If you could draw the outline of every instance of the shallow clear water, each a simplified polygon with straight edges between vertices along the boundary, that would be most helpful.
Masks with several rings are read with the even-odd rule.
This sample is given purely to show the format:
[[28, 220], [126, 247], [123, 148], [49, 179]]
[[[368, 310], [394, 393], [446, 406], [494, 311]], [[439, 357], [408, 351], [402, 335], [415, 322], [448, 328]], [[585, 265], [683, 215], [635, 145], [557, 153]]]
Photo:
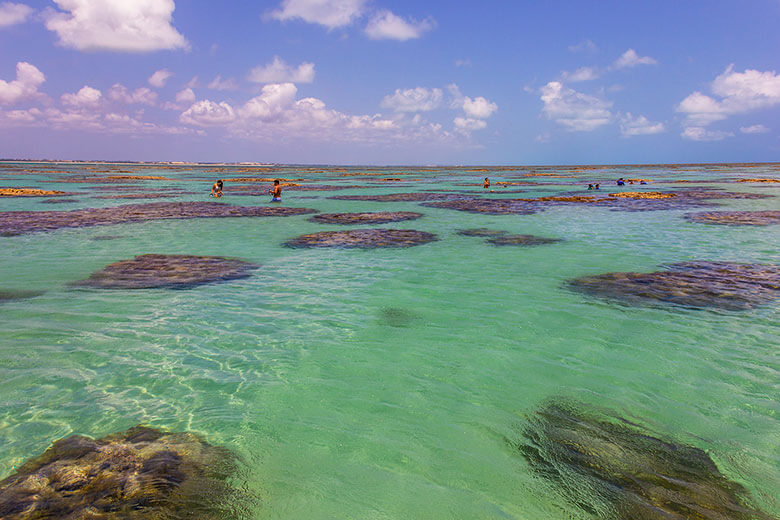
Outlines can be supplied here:
[[[780, 301], [739, 312], [688, 309], [671, 305], [628, 307], [571, 292], [563, 286], [569, 278], [612, 271], [653, 271], [663, 264], [692, 260], [780, 263], [780, 227], [708, 226], [684, 220], [685, 210], [626, 212], [579, 205], [552, 208], [533, 215], [483, 215], [420, 206], [417, 202], [336, 201], [326, 197], [434, 190], [481, 191], [481, 178], [517, 180], [518, 172], [418, 171], [402, 186], [292, 168], [278, 173], [211, 172], [196, 166], [177, 170], [143, 170], [142, 175], [164, 175], [176, 181], [142, 181], [139, 186], [201, 192], [163, 200], [207, 200], [212, 178], [250, 176], [302, 177], [319, 183], [372, 184], [372, 188], [325, 192], [284, 192], [284, 205], [330, 212], [421, 211], [423, 219], [374, 227], [411, 228], [438, 234], [440, 241], [404, 249], [289, 249], [281, 243], [302, 233], [352, 228], [308, 222], [306, 217], [173, 220], [72, 229], [0, 238], [0, 289], [41, 290], [43, 295], [0, 305], [0, 479], [57, 439], [75, 433], [98, 437], [139, 424], [197, 432], [210, 442], [234, 449], [246, 461], [248, 486], [261, 496], [256, 518], [442, 519], [447, 518], [588, 518], [532, 472], [513, 447], [527, 416], [546, 400], [564, 396], [612, 410], [664, 438], [705, 449], [726, 476], [745, 485], [765, 512], [780, 516]], [[110, 263], [145, 253], [235, 256], [261, 265], [250, 278], [183, 290], [89, 291], [68, 286]], [[780, 184], [718, 183], [722, 178], [780, 177], [777, 165], [753, 167], [723, 166], [607, 168], [593, 171], [557, 171], [577, 178], [528, 178], [539, 183], [522, 194], [488, 196], [531, 197], [583, 190], [583, 183], [602, 181], [602, 190], [615, 191], [609, 180], [621, 176], [656, 180], [635, 190], [675, 189], [686, 185], [658, 184], [659, 180], [695, 179], [726, 190], [780, 195]], [[0, 210], [62, 210], [154, 201], [93, 199], [95, 185], [51, 183], [59, 174], [13, 172], [0, 169], [1, 186], [31, 186], [79, 193], [72, 203], [49, 205], [36, 198], [2, 198]], [[479, 227], [565, 239], [558, 243], [536, 247], [494, 247], [481, 238], [456, 235], [456, 230]], [[779, 198], [721, 201], [716, 209], [780, 209]], [[266, 205], [268, 198], [226, 195], [223, 202], [242, 205]], [[91, 175], [84, 165], [47, 166], [43, 169]], [[408, 171], [387, 169], [387, 176]]]

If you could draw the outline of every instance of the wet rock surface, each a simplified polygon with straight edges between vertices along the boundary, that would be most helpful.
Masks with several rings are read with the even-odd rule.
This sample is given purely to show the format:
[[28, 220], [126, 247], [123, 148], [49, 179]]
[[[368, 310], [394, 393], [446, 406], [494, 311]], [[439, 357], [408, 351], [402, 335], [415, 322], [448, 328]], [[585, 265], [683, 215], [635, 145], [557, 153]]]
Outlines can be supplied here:
[[429, 207], [441, 208], [474, 213], [478, 213], [495, 215], [518, 214], [532, 214], [539, 211], [543, 208], [538, 204], [530, 200], [522, 199], [489, 199], [460, 198], [453, 200], [446, 200], [438, 202], [429, 202], [422, 205]]
[[618, 520], [770, 520], [769, 516], [752, 507], [748, 491], [722, 474], [707, 453], [698, 448], [657, 438], [621, 418], [594, 410], [583, 412], [584, 406], [566, 401], [547, 403], [529, 419], [523, 431], [523, 439], [513, 445], [528, 462], [534, 472], [554, 485], [566, 499], [595, 517]]
[[775, 224], [780, 224], [780, 211], [722, 211], [718, 212], [704, 212], [687, 214], [686, 218], [694, 222], [706, 224], [765, 226]]
[[123, 205], [115, 207], [82, 209], [69, 211], [22, 211], [0, 212], [0, 236], [14, 236], [33, 232], [50, 231], [59, 229], [141, 222], [152, 220], [206, 218], [287, 216], [316, 213], [313, 209], [276, 206], [266, 206], [256, 207], [236, 206], [214, 202], [158, 202], [156, 203]]
[[42, 291], [24, 290], [4, 289], [0, 289], [0, 304], [5, 302], [23, 300], [33, 298], [45, 293]]
[[384, 229], [358, 229], [345, 231], [328, 231], [302, 235], [285, 243], [286, 246], [295, 248], [318, 247], [351, 248], [384, 248], [391, 247], [395, 248], [408, 247], [425, 244], [439, 239], [435, 234], [414, 230]]
[[209, 520], [246, 518], [248, 499], [229, 485], [228, 479], [237, 473], [238, 465], [235, 456], [227, 449], [212, 446], [190, 433], [168, 433], [141, 426], [96, 440], [84, 436], [76, 435], [57, 441], [40, 456], [25, 463], [12, 475], [0, 482], [0, 518], [7, 520], [61, 519], [66, 520], [123, 520], [201, 518]]
[[504, 235], [508, 232], [500, 230], [494, 230], [487, 228], [472, 228], [470, 229], [465, 229], [457, 231], [458, 235], [473, 237], [495, 237]]
[[44, 196], [47, 197], [55, 195], [66, 195], [66, 192], [55, 190], [47, 190], [32, 188], [0, 188], [0, 197], [40, 197]]
[[568, 287], [576, 291], [630, 305], [639, 305], [654, 302], [665, 302], [697, 308], [716, 308], [728, 310], [745, 310], [771, 301], [780, 297], [780, 265], [766, 264], [748, 264], [725, 262], [694, 261], [668, 265], [666, 270], [647, 273], [627, 272], [616, 272], [578, 278], [569, 282]]
[[497, 246], [534, 246], [550, 244], [560, 242], [561, 239], [536, 236], [532, 235], [518, 234], [495, 236], [486, 240], [486, 242]]
[[413, 192], [411, 193], [401, 193], [381, 195], [348, 195], [328, 197], [329, 199], [340, 200], [366, 201], [383, 202], [417, 202], [461, 199], [465, 197], [454, 194], [425, 192], [418, 193]]
[[423, 216], [423, 213], [413, 212], [368, 212], [364, 213], [340, 213], [318, 214], [308, 219], [309, 221], [327, 224], [341, 224], [345, 225], [354, 224], [379, 224], [417, 219]]
[[137, 256], [133, 259], [116, 262], [93, 274], [87, 279], [73, 284], [77, 286], [108, 289], [186, 288], [209, 283], [239, 279], [249, 277], [252, 270], [257, 269], [257, 265], [237, 259], [214, 256], [169, 255], [146, 254]]

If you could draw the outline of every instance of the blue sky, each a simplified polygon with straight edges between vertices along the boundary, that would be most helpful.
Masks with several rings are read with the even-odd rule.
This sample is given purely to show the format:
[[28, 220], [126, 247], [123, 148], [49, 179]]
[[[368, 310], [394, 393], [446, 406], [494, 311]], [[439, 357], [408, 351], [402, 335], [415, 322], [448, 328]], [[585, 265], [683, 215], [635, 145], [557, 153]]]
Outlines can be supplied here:
[[0, 157], [21, 158], [358, 164], [574, 164], [780, 161], [780, 0], [718, 1], [481, 2], [360, 0], [207, 1], [203, 0], [100, 0], [0, 1]]

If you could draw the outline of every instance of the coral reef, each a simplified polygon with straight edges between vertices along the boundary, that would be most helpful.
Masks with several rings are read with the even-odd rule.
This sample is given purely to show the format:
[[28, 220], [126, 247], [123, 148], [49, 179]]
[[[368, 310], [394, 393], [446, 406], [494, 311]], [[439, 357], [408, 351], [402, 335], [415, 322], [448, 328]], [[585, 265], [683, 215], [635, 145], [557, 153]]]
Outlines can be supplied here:
[[329, 224], [379, 224], [417, 219], [423, 216], [423, 213], [413, 212], [368, 212], [366, 213], [340, 213], [318, 214], [307, 219], [314, 222]]
[[741, 225], [764, 226], [775, 224], [780, 224], [780, 211], [719, 211], [714, 212], [704, 212], [687, 214], [686, 218], [694, 222], [706, 224], [731, 225]]
[[498, 246], [533, 246], [549, 244], [558, 242], [562, 239], [553, 238], [549, 238], [531, 235], [519, 234], [513, 234], [511, 235], [504, 235], [492, 237], [487, 239], [486, 242]]
[[409, 247], [423, 244], [439, 240], [435, 234], [414, 230], [382, 229], [360, 229], [344, 231], [328, 231], [302, 235], [285, 243], [286, 246], [295, 248], [314, 247], [362, 248]]

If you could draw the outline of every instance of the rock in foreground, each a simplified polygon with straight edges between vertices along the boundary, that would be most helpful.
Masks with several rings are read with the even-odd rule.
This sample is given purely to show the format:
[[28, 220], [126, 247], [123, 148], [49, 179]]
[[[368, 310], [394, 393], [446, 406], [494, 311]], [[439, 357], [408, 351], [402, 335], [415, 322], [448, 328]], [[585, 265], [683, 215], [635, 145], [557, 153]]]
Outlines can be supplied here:
[[382, 229], [359, 229], [344, 231], [328, 231], [302, 235], [285, 243], [286, 246], [296, 248], [312, 247], [359, 248], [366, 248], [409, 247], [423, 244], [439, 240], [435, 234], [414, 230]]
[[515, 445], [536, 474], [552, 482], [570, 502], [598, 518], [622, 520], [771, 520], [769, 516], [752, 508], [747, 490], [724, 476], [706, 453], [700, 449], [659, 439], [638, 429], [624, 420], [592, 412], [588, 414], [582, 412], [582, 406], [572, 403], [552, 403], [545, 406], [532, 417], [523, 431], [524, 439]]
[[30, 520], [49, 519], [72, 520], [128, 520], [194, 518], [211, 520], [244, 518], [247, 502], [226, 482], [238, 469], [235, 457], [228, 449], [211, 446], [190, 433], [167, 433], [141, 426], [96, 440], [76, 435], [57, 441], [39, 457], [25, 463], [12, 475], [0, 482], [0, 518], [7, 520]]
[[133, 259], [116, 262], [93, 274], [87, 279], [76, 283], [75, 285], [105, 289], [140, 289], [165, 287], [170, 288], [186, 288], [209, 283], [250, 277], [250, 271], [257, 268], [257, 265], [237, 259], [214, 256], [169, 255], [146, 254], [137, 256]]
[[727, 262], [695, 261], [671, 264], [667, 270], [648, 273], [616, 272], [578, 278], [569, 282], [569, 287], [580, 292], [629, 304], [642, 304], [654, 301], [660, 301], [701, 308], [717, 308], [731, 310], [745, 310], [780, 297], [780, 265], [764, 264], [746, 264]]
[[319, 214], [309, 218], [309, 221], [327, 224], [341, 224], [345, 225], [354, 224], [382, 224], [386, 223], [417, 219], [424, 215], [418, 212], [410, 212], [400, 211], [398, 212], [376, 212], [354, 213], [339, 213]]

